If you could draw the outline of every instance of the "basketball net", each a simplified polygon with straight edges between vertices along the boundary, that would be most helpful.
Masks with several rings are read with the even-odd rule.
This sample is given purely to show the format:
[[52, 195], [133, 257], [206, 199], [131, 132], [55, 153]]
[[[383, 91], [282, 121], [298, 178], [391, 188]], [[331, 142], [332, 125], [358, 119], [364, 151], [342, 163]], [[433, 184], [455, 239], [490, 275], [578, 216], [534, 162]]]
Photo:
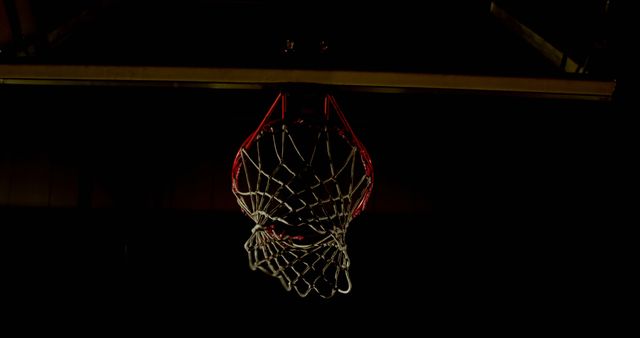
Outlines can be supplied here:
[[258, 269], [279, 279], [287, 290], [294, 290], [301, 298], [313, 293], [325, 298], [332, 297], [336, 292], [347, 293], [352, 289], [349, 274], [350, 263], [345, 237], [350, 221], [364, 209], [372, 189], [373, 181], [373, 167], [367, 151], [352, 130], [333, 96], [325, 95], [323, 107], [315, 110], [304, 106], [288, 107], [288, 94], [280, 93], [259, 126], [244, 142], [236, 155], [232, 171], [232, 189], [243, 212], [256, 223], [244, 247], [248, 253], [250, 269]]

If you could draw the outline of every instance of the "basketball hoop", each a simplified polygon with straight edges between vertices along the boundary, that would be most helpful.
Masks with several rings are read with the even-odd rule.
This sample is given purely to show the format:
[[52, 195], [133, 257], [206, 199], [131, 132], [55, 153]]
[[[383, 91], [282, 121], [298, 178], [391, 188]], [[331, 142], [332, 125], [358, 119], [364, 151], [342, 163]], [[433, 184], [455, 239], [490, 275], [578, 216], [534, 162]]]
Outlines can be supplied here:
[[350, 265], [345, 238], [348, 225], [365, 207], [373, 186], [373, 167], [367, 151], [352, 130], [333, 96], [325, 95], [323, 107], [315, 110], [307, 106], [288, 107], [288, 94], [280, 92], [257, 129], [244, 142], [236, 155], [232, 170], [232, 190], [241, 208], [255, 223], [251, 236], [245, 244], [251, 270], [259, 269], [279, 279], [288, 291], [295, 290], [302, 298], [313, 292], [324, 298], [332, 297], [337, 292], [348, 293], [352, 287], [348, 270]]

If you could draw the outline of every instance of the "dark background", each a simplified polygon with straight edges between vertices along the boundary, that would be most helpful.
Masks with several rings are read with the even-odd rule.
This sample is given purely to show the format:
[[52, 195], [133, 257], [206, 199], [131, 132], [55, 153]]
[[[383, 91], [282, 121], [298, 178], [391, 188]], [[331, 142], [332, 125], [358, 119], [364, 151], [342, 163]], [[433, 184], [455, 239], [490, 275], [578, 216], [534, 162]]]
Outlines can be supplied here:
[[228, 318], [253, 317], [256, 327], [283, 320], [293, 326], [334, 325], [336, 321], [414, 328], [427, 316], [443, 326], [443, 320], [457, 327], [460, 319], [472, 325], [532, 325], [531, 321], [549, 322], [579, 308], [587, 312], [595, 298], [583, 298], [598, 277], [588, 273], [601, 259], [588, 239], [598, 227], [581, 222], [587, 207], [590, 219], [607, 197], [602, 194], [602, 170], [608, 158], [603, 121], [610, 104], [448, 94], [400, 94], [336, 93], [354, 129], [369, 150], [374, 161], [376, 180], [369, 208], [352, 222], [347, 239], [352, 260], [353, 293], [329, 300], [299, 299], [284, 291], [277, 280], [249, 270], [242, 244], [248, 237], [253, 223], [241, 214], [230, 191], [230, 167], [236, 150], [258, 121], [275, 93], [143, 88], [3, 87], [2, 100], [23, 111], [3, 120], [1, 171], [2, 237], [11, 273], [6, 275], [20, 307], [58, 316], [60, 305], [81, 316], [101, 321], [114, 315], [138, 323], [141, 317], [176, 319], [184, 316], [206, 327], [210, 321], [226, 327]]
[[[324, 88], [335, 95], [357, 135], [369, 150], [374, 164], [375, 184], [369, 206], [350, 226], [348, 236], [353, 292], [329, 300], [303, 299], [285, 291], [276, 279], [249, 270], [243, 245], [253, 225], [236, 204], [230, 188], [230, 170], [237, 148], [258, 124], [280, 88], [276, 86], [259, 91], [161, 87], [124, 83], [114, 86], [0, 86], [0, 222], [6, 302], [12, 316], [23, 328], [91, 328], [92, 332], [139, 332], [120, 327], [130, 323], [142, 333], [173, 328], [183, 335], [192, 330], [213, 334], [229, 329], [239, 334], [337, 334], [343, 331], [359, 335], [371, 329], [402, 335], [433, 332], [545, 332], [556, 327], [593, 331], [607, 326], [600, 314], [607, 295], [593, 292], [606, 280], [605, 238], [598, 238], [604, 224], [599, 217], [608, 201], [609, 167], [613, 162], [612, 115], [617, 113], [618, 101], [606, 102], [444, 91], [377, 93], [345, 88]], [[143, 0], [128, 8], [112, 7], [95, 22], [56, 47], [44, 47], [39, 53], [6, 59], [6, 63], [39, 63], [291, 67], [567, 77], [486, 16], [483, 7], [471, 1], [458, 3], [469, 11], [455, 11], [456, 5], [435, 5], [432, 12], [408, 11], [407, 7], [364, 6], [365, 10], [335, 7], [336, 18], [326, 30], [341, 48], [327, 60], [309, 54], [286, 60], [274, 46], [285, 36], [299, 34], [303, 39], [317, 39], [316, 22], [287, 14], [328, 9], [321, 4], [302, 8], [297, 5], [196, 1], [163, 3], [153, 6]], [[276, 28], [244, 30], [239, 27], [254, 27], [222, 14], [231, 13]], [[391, 14], [407, 18], [400, 26], [383, 25]], [[211, 4], [226, 9], [211, 25]], [[425, 33], [430, 44], [410, 44]], [[210, 34], [229, 27], [235, 33], [223, 36]], [[266, 7], [275, 17], [261, 15]]]

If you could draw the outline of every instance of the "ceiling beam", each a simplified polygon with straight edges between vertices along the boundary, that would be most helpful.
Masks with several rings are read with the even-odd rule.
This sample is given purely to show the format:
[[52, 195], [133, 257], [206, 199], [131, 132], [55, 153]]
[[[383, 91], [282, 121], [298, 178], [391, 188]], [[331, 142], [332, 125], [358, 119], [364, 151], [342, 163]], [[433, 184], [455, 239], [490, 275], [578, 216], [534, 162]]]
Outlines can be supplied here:
[[610, 100], [615, 88], [615, 82], [579, 79], [518, 77], [445, 74], [328, 70], [222, 68], [125, 66], [73, 65], [0, 65], [0, 84], [65, 85], [144, 85], [246, 89], [259, 89], [278, 84], [313, 84], [344, 87], [360, 90], [379, 92], [383, 91], [394, 92], [429, 90], [463, 91], [534, 96], [548, 96], [595, 100]]
[[502, 8], [492, 0], [490, 7], [490, 11], [492, 15], [502, 22], [505, 26], [518, 35], [531, 46], [539, 52], [547, 59], [562, 71], [570, 73], [580, 73], [584, 72], [584, 68], [570, 57], [564, 52], [558, 49], [530, 28], [525, 25]]

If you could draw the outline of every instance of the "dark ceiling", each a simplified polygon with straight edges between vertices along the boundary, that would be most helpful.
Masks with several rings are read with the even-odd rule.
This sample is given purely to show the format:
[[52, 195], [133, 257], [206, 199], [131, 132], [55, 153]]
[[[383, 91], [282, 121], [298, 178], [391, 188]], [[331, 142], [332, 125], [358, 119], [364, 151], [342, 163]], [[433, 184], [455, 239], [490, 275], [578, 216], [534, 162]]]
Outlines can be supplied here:
[[[29, 2], [33, 24], [30, 33], [22, 18], [22, 37], [31, 34], [22, 44], [12, 41], [17, 53], [3, 53], [3, 63], [35, 63], [196, 66], [372, 70], [445, 73], [553, 76], [562, 76], [562, 72], [492, 15], [489, 10], [491, 1], [457, 1], [417, 3], [410, 1], [394, 1], [392, 6], [388, 3], [346, 3], [338, 1], [315, 1], [311, 2], [215, 0], [164, 1], [137, 0], [133, 1], [67, 1], [62, 4], [36, 0], [28, 1], [4, 0], [5, 4]], [[497, 1], [559, 46], [569, 48], [582, 61], [605, 30], [604, 1], [531, 2]], [[295, 41], [295, 53], [285, 57], [282, 51], [287, 39]], [[611, 77], [611, 70], [600, 66], [596, 75]], [[326, 41], [329, 48], [324, 54], [320, 52], [321, 41]]]

